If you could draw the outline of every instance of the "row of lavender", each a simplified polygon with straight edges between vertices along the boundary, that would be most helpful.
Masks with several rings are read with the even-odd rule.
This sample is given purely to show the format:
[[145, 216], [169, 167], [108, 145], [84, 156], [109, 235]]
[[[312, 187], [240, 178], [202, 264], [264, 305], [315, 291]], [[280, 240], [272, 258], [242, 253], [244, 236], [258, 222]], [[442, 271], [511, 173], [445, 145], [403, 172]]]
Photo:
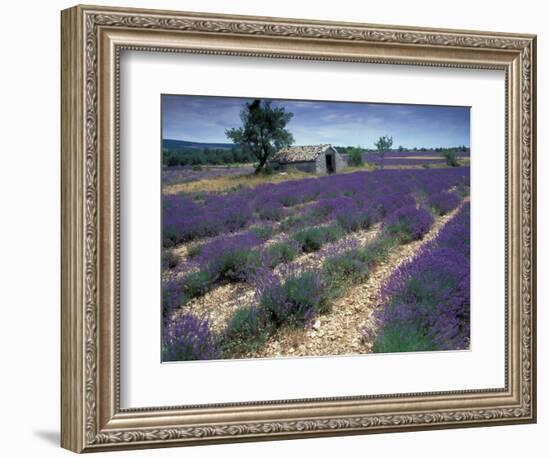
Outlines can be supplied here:
[[[251, 351], [280, 326], [305, 324], [316, 314], [328, 311], [331, 301], [347, 284], [363, 280], [374, 263], [383, 258], [393, 246], [421, 238], [429, 228], [433, 220], [432, 213], [408, 201], [411, 193], [435, 214], [443, 214], [453, 209], [461, 201], [457, 196], [465, 182], [464, 175], [449, 175], [446, 169], [441, 169], [447, 180], [424, 181], [416, 179], [414, 187], [401, 187], [409, 192], [389, 200], [402, 203], [390, 209], [384, 219], [382, 235], [366, 248], [352, 247], [344, 252], [327, 258], [321, 271], [297, 271], [290, 267], [283, 279], [273, 275], [271, 269], [278, 263], [291, 261], [297, 250], [306, 251], [307, 242], [295, 236], [321, 229], [314, 228], [296, 232], [293, 239], [298, 244], [290, 248], [290, 255], [284, 250], [275, 257], [268, 255], [268, 251], [255, 248], [259, 242], [246, 233], [231, 237], [222, 236], [205, 245], [200, 256], [202, 268], [190, 275], [174, 281], [165, 288], [165, 298], [176, 299], [173, 305], [181, 305], [181, 293], [200, 295], [206, 291], [205, 286], [211, 284], [211, 279], [218, 281], [251, 281], [257, 287], [258, 305], [237, 311], [229, 323], [223, 335], [213, 337], [208, 328], [208, 323], [187, 313], [177, 313], [177, 320], [168, 322], [164, 334], [164, 360], [209, 359]], [[369, 207], [347, 207], [341, 214], [369, 215]], [[333, 218], [338, 208], [328, 213], [328, 218]], [[312, 251], [318, 248], [324, 241], [322, 236], [319, 245], [313, 245]], [[433, 182], [439, 182], [443, 189], [439, 186], [434, 186]], [[397, 174], [405, 178], [410, 174]], [[446, 192], [451, 187], [455, 192]], [[340, 230], [347, 226], [339, 226]]]
[[198, 239], [236, 232], [253, 225], [267, 221], [282, 221], [294, 215], [293, 207], [314, 202], [320, 212], [328, 212], [333, 208], [339, 208], [341, 215], [351, 210], [355, 213], [362, 212], [368, 207], [382, 207], [394, 199], [400, 199], [414, 191], [422, 192], [430, 195], [443, 190], [451, 185], [465, 183], [469, 178], [469, 168], [460, 167], [441, 170], [380, 170], [373, 172], [360, 172], [284, 182], [279, 184], [267, 184], [226, 194], [189, 195], [183, 194], [163, 196], [163, 246], [168, 247]]
[[[385, 157], [419, 157], [423, 156], [428, 157], [432, 157], [441, 155], [441, 151], [431, 150], [409, 150], [397, 151], [388, 151], [385, 153]], [[455, 154], [459, 157], [470, 157], [470, 151], [468, 149], [461, 151], [455, 151]], [[374, 157], [378, 155], [378, 151], [369, 151], [364, 153], [363, 158], [365, 159], [368, 157]]]
[[230, 176], [237, 176], [247, 174], [251, 174], [254, 170], [254, 168], [250, 166], [231, 167], [227, 166], [181, 166], [177, 167], [167, 167], [162, 169], [162, 182], [163, 186], [193, 182], [199, 180]]
[[[188, 254], [192, 259], [178, 266], [178, 258], [165, 257], [166, 270], [163, 287], [163, 308], [165, 316], [191, 299], [203, 295], [217, 284], [240, 281], [252, 281], [266, 269], [272, 269], [280, 264], [291, 262], [299, 253], [318, 251], [325, 244], [339, 239], [343, 236], [371, 226], [399, 208], [415, 205], [414, 191], [418, 201], [423, 199], [428, 207], [440, 213], [448, 206], [456, 205], [458, 198], [455, 194], [447, 192], [450, 186], [464, 184], [464, 175], [445, 172], [446, 179], [406, 181], [411, 174], [396, 173], [403, 180], [392, 189], [392, 194], [367, 196], [362, 192], [354, 191], [352, 184], [362, 179], [364, 174], [349, 175], [348, 186], [343, 190], [349, 195], [321, 198], [305, 207], [295, 208], [296, 212], [276, 227], [280, 231], [287, 231], [278, 242], [261, 247], [267, 237], [272, 236], [275, 230], [273, 225], [254, 226], [250, 230], [231, 236], [223, 234], [204, 243], [193, 245]], [[273, 194], [266, 198], [271, 204], [259, 209], [260, 218], [266, 215], [275, 219], [274, 211], [283, 205], [279, 200], [298, 202], [304, 200], [297, 194]], [[374, 178], [388, 175], [380, 171], [368, 175]], [[388, 191], [385, 187], [378, 187], [378, 192]]]
[[[330, 312], [334, 299], [342, 295], [349, 286], [365, 280], [374, 266], [386, 257], [395, 246], [420, 239], [427, 233], [434, 221], [433, 214], [424, 208], [408, 205], [397, 210], [384, 219], [380, 234], [364, 248], [350, 242], [325, 259], [321, 268], [310, 269], [298, 266], [287, 265], [282, 278], [266, 268], [254, 280], [256, 289], [256, 304], [236, 310], [222, 333], [215, 335], [210, 331], [208, 321], [187, 312], [176, 314], [175, 319], [166, 320], [163, 336], [163, 360], [170, 361], [225, 358], [248, 355], [258, 350], [270, 336], [283, 327], [303, 328], [319, 314]], [[456, 199], [455, 206], [460, 202]]]
[[369, 335], [372, 331], [367, 331], [365, 337], [370, 340], [374, 339], [373, 352], [387, 352], [467, 349], [469, 345], [470, 333], [470, 204], [465, 204], [457, 216], [443, 228], [438, 237], [428, 244], [424, 248], [414, 259], [397, 269], [383, 286], [381, 293], [384, 305], [375, 314], [376, 336]]
[[[382, 158], [377, 152], [369, 152], [363, 154], [363, 161], [372, 165], [392, 167], [391, 166], [405, 167], [410, 166], [421, 166], [427, 168], [434, 165], [447, 165], [447, 160], [440, 152], [432, 150], [430, 151], [422, 150], [420, 151], [392, 151], [385, 153]], [[455, 153], [456, 159], [463, 160], [468, 160], [470, 156], [470, 151], [459, 151]]]
[[412, 158], [402, 157], [390, 158], [386, 157], [382, 159], [381, 157], [371, 156], [364, 160], [369, 164], [376, 165], [382, 165], [386, 167], [397, 166], [401, 167], [408, 166], [422, 166], [424, 167], [434, 165], [445, 165], [447, 161], [443, 158], [439, 159], [425, 158]]

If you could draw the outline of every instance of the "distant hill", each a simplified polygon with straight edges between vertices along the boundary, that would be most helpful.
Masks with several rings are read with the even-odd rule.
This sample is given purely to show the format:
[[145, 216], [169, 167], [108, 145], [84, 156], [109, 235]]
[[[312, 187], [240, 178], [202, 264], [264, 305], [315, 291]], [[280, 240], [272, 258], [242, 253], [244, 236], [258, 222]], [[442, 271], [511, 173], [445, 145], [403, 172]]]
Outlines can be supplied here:
[[163, 139], [162, 145], [164, 150], [175, 152], [183, 152], [187, 150], [203, 150], [207, 149], [230, 150], [236, 147], [233, 143], [208, 143], [179, 140], [167, 139]]

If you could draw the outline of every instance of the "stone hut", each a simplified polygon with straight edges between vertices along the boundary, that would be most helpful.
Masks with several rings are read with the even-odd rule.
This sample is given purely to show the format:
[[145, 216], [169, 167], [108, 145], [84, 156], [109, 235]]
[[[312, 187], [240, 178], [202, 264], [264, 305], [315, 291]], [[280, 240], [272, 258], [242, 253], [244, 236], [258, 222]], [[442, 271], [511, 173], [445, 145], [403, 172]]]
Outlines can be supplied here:
[[285, 171], [291, 168], [306, 172], [320, 174], [329, 174], [337, 172], [346, 166], [346, 162], [335, 148], [329, 144], [324, 144], [320, 145], [292, 146], [281, 149], [277, 152], [270, 161], [270, 165], [275, 169], [279, 171]]

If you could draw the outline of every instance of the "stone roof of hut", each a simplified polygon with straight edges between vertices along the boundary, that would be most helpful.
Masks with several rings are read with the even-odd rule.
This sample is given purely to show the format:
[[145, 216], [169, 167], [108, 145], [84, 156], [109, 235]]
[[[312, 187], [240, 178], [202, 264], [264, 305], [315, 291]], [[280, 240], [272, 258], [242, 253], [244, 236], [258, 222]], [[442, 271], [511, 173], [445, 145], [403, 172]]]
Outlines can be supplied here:
[[328, 144], [322, 144], [320, 145], [314, 145], [292, 146], [287, 147], [280, 150], [273, 156], [272, 161], [283, 163], [302, 162], [312, 161], [316, 160], [318, 156], [326, 151], [332, 145]]

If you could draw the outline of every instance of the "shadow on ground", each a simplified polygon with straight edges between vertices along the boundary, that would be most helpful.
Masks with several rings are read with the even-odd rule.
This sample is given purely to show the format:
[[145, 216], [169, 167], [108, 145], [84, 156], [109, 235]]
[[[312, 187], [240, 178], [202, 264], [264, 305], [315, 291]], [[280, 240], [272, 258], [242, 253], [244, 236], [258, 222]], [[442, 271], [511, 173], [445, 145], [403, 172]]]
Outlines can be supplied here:
[[34, 431], [34, 435], [46, 442], [56, 446], [59, 446], [60, 442], [60, 435], [59, 431], [55, 430], [43, 431], [45, 430], [42, 430], [38, 431]]

